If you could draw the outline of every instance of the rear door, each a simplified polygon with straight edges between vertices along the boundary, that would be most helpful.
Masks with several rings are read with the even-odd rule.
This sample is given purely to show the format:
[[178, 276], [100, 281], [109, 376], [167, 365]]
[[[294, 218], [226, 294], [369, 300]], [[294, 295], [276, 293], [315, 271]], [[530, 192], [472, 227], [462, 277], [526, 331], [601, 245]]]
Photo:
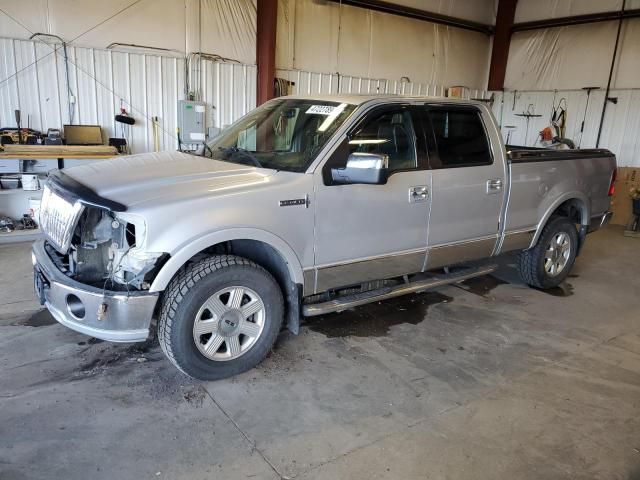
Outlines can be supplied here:
[[490, 138], [489, 129], [493, 124], [490, 115], [485, 109], [475, 105], [445, 104], [424, 105], [423, 112], [423, 123], [427, 135], [429, 148], [429, 160], [432, 176], [430, 224], [428, 231], [428, 242], [427, 265], [428, 269], [491, 256], [498, 242], [500, 217], [504, 201], [507, 178], [504, 159], [500, 155], [494, 156], [493, 151], [501, 152], [500, 146], [491, 148], [500, 142], [498, 138]]

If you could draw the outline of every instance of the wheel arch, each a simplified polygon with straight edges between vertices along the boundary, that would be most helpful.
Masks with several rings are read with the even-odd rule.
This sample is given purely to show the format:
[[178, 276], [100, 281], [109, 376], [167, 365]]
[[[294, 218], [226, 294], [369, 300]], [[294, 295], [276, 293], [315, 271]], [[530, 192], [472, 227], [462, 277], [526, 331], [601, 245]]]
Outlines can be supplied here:
[[576, 223], [581, 225], [579, 237], [580, 244], [584, 241], [584, 236], [590, 222], [589, 202], [587, 196], [580, 192], [568, 192], [556, 199], [546, 210], [539, 223], [529, 248], [535, 246], [542, 232], [549, 220], [554, 214], [559, 213], [571, 219]]
[[285, 299], [286, 308], [285, 317], [287, 328], [297, 335], [299, 330], [300, 312], [300, 307], [304, 282], [302, 265], [294, 251], [284, 240], [269, 232], [262, 230], [239, 228], [211, 233], [188, 243], [172, 255], [156, 276], [150, 288], [150, 292], [161, 292], [165, 290], [169, 283], [182, 268], [191, 260], [200, 256], [221, 253], [235, 254], [253, 261], [271, 273], [278, 283]]

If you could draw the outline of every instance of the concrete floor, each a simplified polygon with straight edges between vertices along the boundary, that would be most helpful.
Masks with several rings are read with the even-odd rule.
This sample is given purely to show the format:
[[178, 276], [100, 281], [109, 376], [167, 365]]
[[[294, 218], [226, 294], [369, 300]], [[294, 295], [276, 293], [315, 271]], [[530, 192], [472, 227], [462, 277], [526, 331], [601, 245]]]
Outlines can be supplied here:
[[497, 275], [340, 314], [306, 324], [298, 338], [284, 333], [270, 357], [255, 370], [228, 380], [202, 384], [185, 378], [166, 361], [155, 342], [131, 347], [97, 342], [54, 323], [38, 306], [32, 294], [29, 249], [27, 245], [0, 246], [0, 479], [210, 479], [215, 478], [392, 479], [640, 479], [640, 240], [622, 237], [622, 230], [612, 227], [592, 235], [567, 284], [549, 294], [525, 287], [518, 280], [509, 257]]

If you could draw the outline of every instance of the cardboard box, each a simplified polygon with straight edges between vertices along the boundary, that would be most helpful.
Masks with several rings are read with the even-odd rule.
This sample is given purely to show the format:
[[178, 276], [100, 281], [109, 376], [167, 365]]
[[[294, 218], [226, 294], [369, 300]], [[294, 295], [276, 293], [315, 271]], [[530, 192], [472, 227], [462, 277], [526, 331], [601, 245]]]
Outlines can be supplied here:
[[612, 199], [612, 205], [613, 217], [611, 221], [612, 224], [627, 226], [632, 217], [632, 204], [629, 192], [632, 188], [640, 188], [640, 168], [630, 167], [619, 167], [615, 194]]
[[452, 98], [457, 98], [461, 99], [470, 97], [469, 96], [469, 88], [464, 86], [452, 86], [447, 89], [447, 97]]

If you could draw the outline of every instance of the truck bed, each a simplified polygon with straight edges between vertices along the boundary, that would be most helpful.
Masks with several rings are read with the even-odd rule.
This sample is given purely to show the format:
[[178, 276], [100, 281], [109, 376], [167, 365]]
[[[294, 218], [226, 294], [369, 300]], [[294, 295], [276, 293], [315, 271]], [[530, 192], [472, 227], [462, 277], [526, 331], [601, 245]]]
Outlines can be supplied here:
[[613, 172], [616, 167], [615, 156], [607, 149], [583, 149], [557, 150], [507, 145], [508, 174], [510, 179], [504, 223], [505, 239], [502, 251], [514, 249], [528, 248], [535, 239], [533, 233], [538, 232], [558, 205], [567, 199], [577, 199], [585, 208], [580, 223], [589, 225], [592, 217], [600, 217], [609, 209], [610, 201], [608, 194]]
[[593, 158], [614, 157], [613, 153], [605, 149], [569, 149], [559, 150], [534, 147], [530, 147], [511, 145], [506, 145], [508, 159], [513, 163], [523, 163], [548, 161], [571, 160]]

